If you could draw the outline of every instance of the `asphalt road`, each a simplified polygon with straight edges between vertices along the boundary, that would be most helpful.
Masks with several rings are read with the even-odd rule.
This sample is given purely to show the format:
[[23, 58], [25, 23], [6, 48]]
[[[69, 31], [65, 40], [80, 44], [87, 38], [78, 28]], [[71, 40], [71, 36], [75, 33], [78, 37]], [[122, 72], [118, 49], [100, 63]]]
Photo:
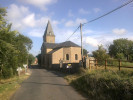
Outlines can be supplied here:
[[44, 69], [40, 69], [34, 66], [32, 69], [30, 69], [32, 73], [30, 77], [21, 84], [21, 86], [12, 97], [11, 100], [87, 100], [83, 97], [78, 93], [67, 83], [65, 79], [62, 78], [60, 74], [54, 71], [49, 71]]

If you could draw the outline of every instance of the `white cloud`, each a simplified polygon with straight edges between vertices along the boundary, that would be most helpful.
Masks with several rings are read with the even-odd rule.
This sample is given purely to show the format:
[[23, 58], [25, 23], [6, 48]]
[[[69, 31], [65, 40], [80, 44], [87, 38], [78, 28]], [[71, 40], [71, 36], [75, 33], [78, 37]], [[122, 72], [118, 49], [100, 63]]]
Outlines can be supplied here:
[[44, 33], [44, 32], [39, 29], [35, 29], [31, 31], [27, 34], [33, 37], [41, 37], [42, 39], [42, 37]]
[[26, 26], [33, 27], [36, 25], [35, 16], [35, 14], [33, 13], [25, 17], [22, 21]]
[[113, 29], [112, 31], [113, 33], [118, 35], [122, 35], [127, 33], [127, 30], [123, 28], [121, 29], [115, 28], [117, 29]]
[[47, 10], [46, 6], [57, 2], [57, 0], [18, 0], [25, 3], [30, 4], [39, 8], [44, 9], [42, 10]]
[[95, 8], [93, 9], [95, 13], [97, 13], [101, 11], [101, 9], [99, 8]]
[[84, 39], [84, 43], [88, 44], [94, 47], [97, 47], [99, 44], [98, 40], [94, 38], [88, 37], [84, 37], [86, 38], [82, 38]]
[[22, 6], [18, 7], [17, 5], [13, 4], [12, 3], [9, 7], [9, 9], [7, 11], [7, 17], [8, 21], [12, 23], [13, 25], [12, 24], [13, 29], [17, 29], [21, 30], [25, 27], [24, 26], [22, 23], [22, 19], [27, 16], [30, 12], [28, 7]]
[[56, 24], [59, 24], [59, 21], [55, 20], [53, 20], [49, 17], [48, 16], [44, 16], [42, 17], [37, 15], [29, 10], [29, 8], [24, 6], [18, 6], [14, 4], [11, 4], [9, 7], [8, 11], [7, 12], [7, 16], [8, 14], [7, 18], [10, 23], [12, 23], [12, 29], [15, 30], [19, 30], [17, 31], [23, 32], [29, 30], [27, 31], [31, 30], [31, 31], [26, 33], [29, 35], [35, 37], [41, 37], [41, 36], [39, 32], [40, 32], [44, 33], [41, 31], [40, 31], [42, 27], [43, 29], [44, 27], [43, 31], [44, 31], [45, 27], [44, 29], [45, 25], [47, 25], [48, 20], [50, 20], [53, 27], [54, 25], [54, 27], [58, 25]]
[[79, 25], [80, 23], [84, 23], [88, 21], [86, 19], [82, 19], [78, 18], [74, 21], [70, 20], [65, 23], [66, 28], [67, 27], [71, 27]]
[[79, 13], [82, 14], [89, 14], [91, 12], [84, 10], [82, 7], [80, 10], [79, 8]]

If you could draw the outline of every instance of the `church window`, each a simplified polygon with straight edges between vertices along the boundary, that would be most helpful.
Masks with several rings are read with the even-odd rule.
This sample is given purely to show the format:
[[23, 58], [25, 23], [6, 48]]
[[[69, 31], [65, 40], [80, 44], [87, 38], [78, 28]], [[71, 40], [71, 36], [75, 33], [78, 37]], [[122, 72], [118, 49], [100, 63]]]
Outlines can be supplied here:
[[66, 60], [69, 60], [69, 54], [66, 54]]
[[75, 54], [75, 60], [78, 60], [78, 56], [79, 55]]

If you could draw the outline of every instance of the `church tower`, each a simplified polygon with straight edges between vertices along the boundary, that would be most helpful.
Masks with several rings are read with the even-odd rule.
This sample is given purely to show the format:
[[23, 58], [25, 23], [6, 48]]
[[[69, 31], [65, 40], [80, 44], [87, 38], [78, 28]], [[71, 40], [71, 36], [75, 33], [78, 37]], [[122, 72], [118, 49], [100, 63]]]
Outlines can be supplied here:
[[50, 21], [48, 21], [46, 29], [44, 33], [43, 40], [44, 42], [51, 43], [55, 43], [55, 37], [52, 27], [50, 23]]

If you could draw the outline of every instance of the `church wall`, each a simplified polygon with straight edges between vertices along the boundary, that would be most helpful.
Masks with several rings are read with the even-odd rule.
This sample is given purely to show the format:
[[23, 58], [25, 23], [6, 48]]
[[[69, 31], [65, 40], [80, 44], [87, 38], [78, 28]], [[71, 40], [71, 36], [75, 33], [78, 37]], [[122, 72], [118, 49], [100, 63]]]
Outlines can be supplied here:
[[[63, 63], [71, 63], [71, 48], [69, 47], [65, 47], [67, 48], [63, 48]], [[69, 60], [66, 60], [66, 54], [70, 55], [69, 56]]]
[[52, 57], [52, 64], [59, 64], [59, 60], [62, 59], [63, 59], [63, 48], [62, 48], [58, 50], [53, 53], [51, 57]]
[[[79, 62], [81, 59], [81, 48], [79, 47], [71, 47], [71, 63], [79, 63]], [[78, 58], [77, 56], [78, 59], [76, 61], [75, 57], [75, 54], [77, 54]]]

